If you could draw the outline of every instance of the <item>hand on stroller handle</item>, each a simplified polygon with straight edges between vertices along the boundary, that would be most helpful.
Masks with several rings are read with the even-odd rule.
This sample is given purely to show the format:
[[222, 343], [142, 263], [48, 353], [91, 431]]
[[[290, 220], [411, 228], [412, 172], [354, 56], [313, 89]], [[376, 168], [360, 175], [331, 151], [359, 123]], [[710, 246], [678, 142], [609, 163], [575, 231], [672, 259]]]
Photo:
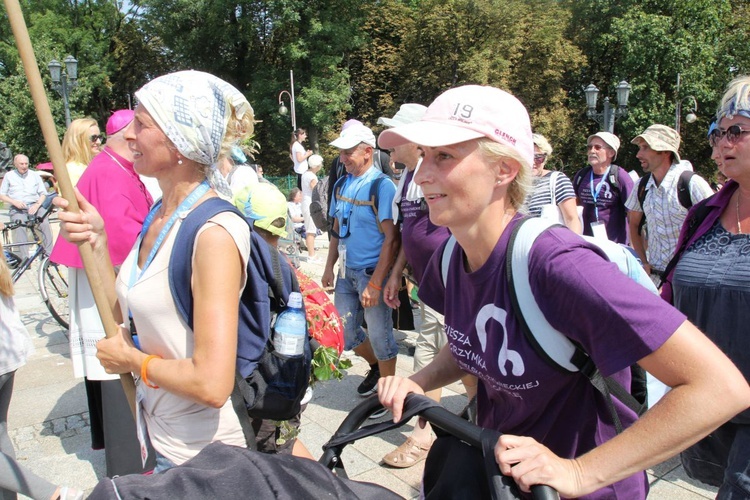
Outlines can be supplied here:
[[[345, 446], [361, 438], [381, 432], [391, 428], [404, 425], [416, 414], [430, 423], [473, 447], [482, 449], [482, 441], [488, 439], [495, 443], [501, 434], [497, 431], [484, 429], [473, 424], [446, 409], [425, 396], [417, 394], [407, 394], [404, 404], [402, 419], [397, 423], [389, 421], [360, 428], [374, 411], [381, 407], [377, 394], [373, 394], [353, 409], [343, 421], [329, 442], [324, 445], [324, 452], [319, 462], [332, 469], [336, 468], [340, 475], [343, 471], [340, 456]], [[555, 490], [547, 485], [536, 485], [531, 487], [532, 497], [537, 500], [550, 500], [560, 498]]]

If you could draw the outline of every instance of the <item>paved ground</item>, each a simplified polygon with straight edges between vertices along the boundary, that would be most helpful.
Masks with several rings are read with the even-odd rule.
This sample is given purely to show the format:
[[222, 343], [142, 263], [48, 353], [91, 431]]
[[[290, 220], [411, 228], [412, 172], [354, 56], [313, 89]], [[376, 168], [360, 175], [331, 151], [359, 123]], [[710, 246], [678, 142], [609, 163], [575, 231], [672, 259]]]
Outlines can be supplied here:
[[[104, 453], [90, 449], [87, 405], [82, 381], [73, 378], [66, 333], [54, 322], [39, 298], [35, 273], [27, 272], [18, 284], [16, 301], [37, 349], [27, 365], [18, 371], [9, 418], [10, 433], [18, 451], [18, 459], [32, 470], [54, 482], [90, 489], [104, 476]], [[319, 384], [315, 389], [314, 397], [303, 417], [301, 438], [316, 457], [320, 455], [321, 446], [332, 434], [346, 415], [361, 400], [354, 392], [367, 368], [366, 364], [354, 358], [354, 365], [342, 381]], [[344, 451], [343, 459], [350, 476], [354, 479], [378, 483], [407, 498], [417, 496], [422, 466], [401, 470], [384, 467], [379, 464], [381, 457], [401, 443], [412, 427], [406, 427], [355, 443]], [[649, 470], [652, 483], [650, 499], [691, 500], [714, 497], [715, 490], [702, 487], [686, 478], [678, 460], [673, 459]], [[400, 353], [398, 359], [398, 371], [405, 375], [411, 373], [412, 360], [407, 353], [409, 345], [413, 345], [413, 332], [399, 333]], [[443, 402], [451, 410], [458, 411], [466, 404], [461, 386], [453, 385], [444, 390]], [[303, 256], [302, 269], [318, 279], [322, 273], [322, 264], [307, 264]], [[327, 246], [326, 237], [320, 237], [317, 244]], [[326, 250], [321, 249], [321, 256], [325, 258]], [[0, 220], [8, 220], [3, 212]]]

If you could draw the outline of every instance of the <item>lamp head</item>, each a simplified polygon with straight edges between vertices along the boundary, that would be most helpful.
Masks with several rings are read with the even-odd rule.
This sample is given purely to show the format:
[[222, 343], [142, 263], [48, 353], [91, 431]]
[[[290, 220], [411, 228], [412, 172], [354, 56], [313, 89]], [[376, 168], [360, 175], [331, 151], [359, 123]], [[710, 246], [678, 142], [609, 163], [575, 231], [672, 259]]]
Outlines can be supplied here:
[[53, 83], [59, 84], [61, 80], [61, 74], [62, 64], [54, 59], [48, 63], [48, 66], [50, 73], [51, 78]]
[[68, 55], [64, 60], [66, 68], [66, 72], [69, 79], [73, 81], [77, 80], [77, 66], [78, 62], [72, 55]]
[[595, 109], [597, 101], [599, 90], [596, 86], [592, 83], [584, 89], [585, 97], [586, 97], [587, 107], [591, 109]]
[[618, 85], [616, 88], [618, 105], [621, 107], [626, 107], [628, 103], [630, 90], [631, 90], [631, 86], [627, 82], [623, 80]]
[[279, 109], [278, 111], [280, 115], [285, 116], [288, 114], [288, 108], [282, 103], [281, 105], [280, 103]]

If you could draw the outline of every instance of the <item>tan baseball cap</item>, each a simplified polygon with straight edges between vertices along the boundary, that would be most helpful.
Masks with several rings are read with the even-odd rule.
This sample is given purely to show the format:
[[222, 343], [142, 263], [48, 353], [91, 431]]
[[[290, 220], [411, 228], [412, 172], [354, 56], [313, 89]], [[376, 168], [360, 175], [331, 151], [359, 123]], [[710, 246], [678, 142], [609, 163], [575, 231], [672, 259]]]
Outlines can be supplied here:
[[634, 138], [631, 142], [633, 144], [638, 144], [640, 138], [647, 143], [652, 150], [656, 151], [669, 151], [674, 154], [677, 162], [681, 161], [678, 151], [681, 141], [678, 132], [674, 129], [665, 125], [655, 124], [650, 126], [642, 133]]

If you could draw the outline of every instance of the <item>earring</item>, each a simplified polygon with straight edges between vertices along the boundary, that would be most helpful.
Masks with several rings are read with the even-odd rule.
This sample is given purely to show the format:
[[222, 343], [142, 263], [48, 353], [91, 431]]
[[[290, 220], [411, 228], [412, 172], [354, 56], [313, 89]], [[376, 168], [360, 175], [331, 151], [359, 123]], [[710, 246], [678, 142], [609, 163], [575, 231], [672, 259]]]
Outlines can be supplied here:
[[183, 163], [182, 158], [180, 157], [178, 157], [178, 161], [177, 163], [178, 165], [182, 165]]

